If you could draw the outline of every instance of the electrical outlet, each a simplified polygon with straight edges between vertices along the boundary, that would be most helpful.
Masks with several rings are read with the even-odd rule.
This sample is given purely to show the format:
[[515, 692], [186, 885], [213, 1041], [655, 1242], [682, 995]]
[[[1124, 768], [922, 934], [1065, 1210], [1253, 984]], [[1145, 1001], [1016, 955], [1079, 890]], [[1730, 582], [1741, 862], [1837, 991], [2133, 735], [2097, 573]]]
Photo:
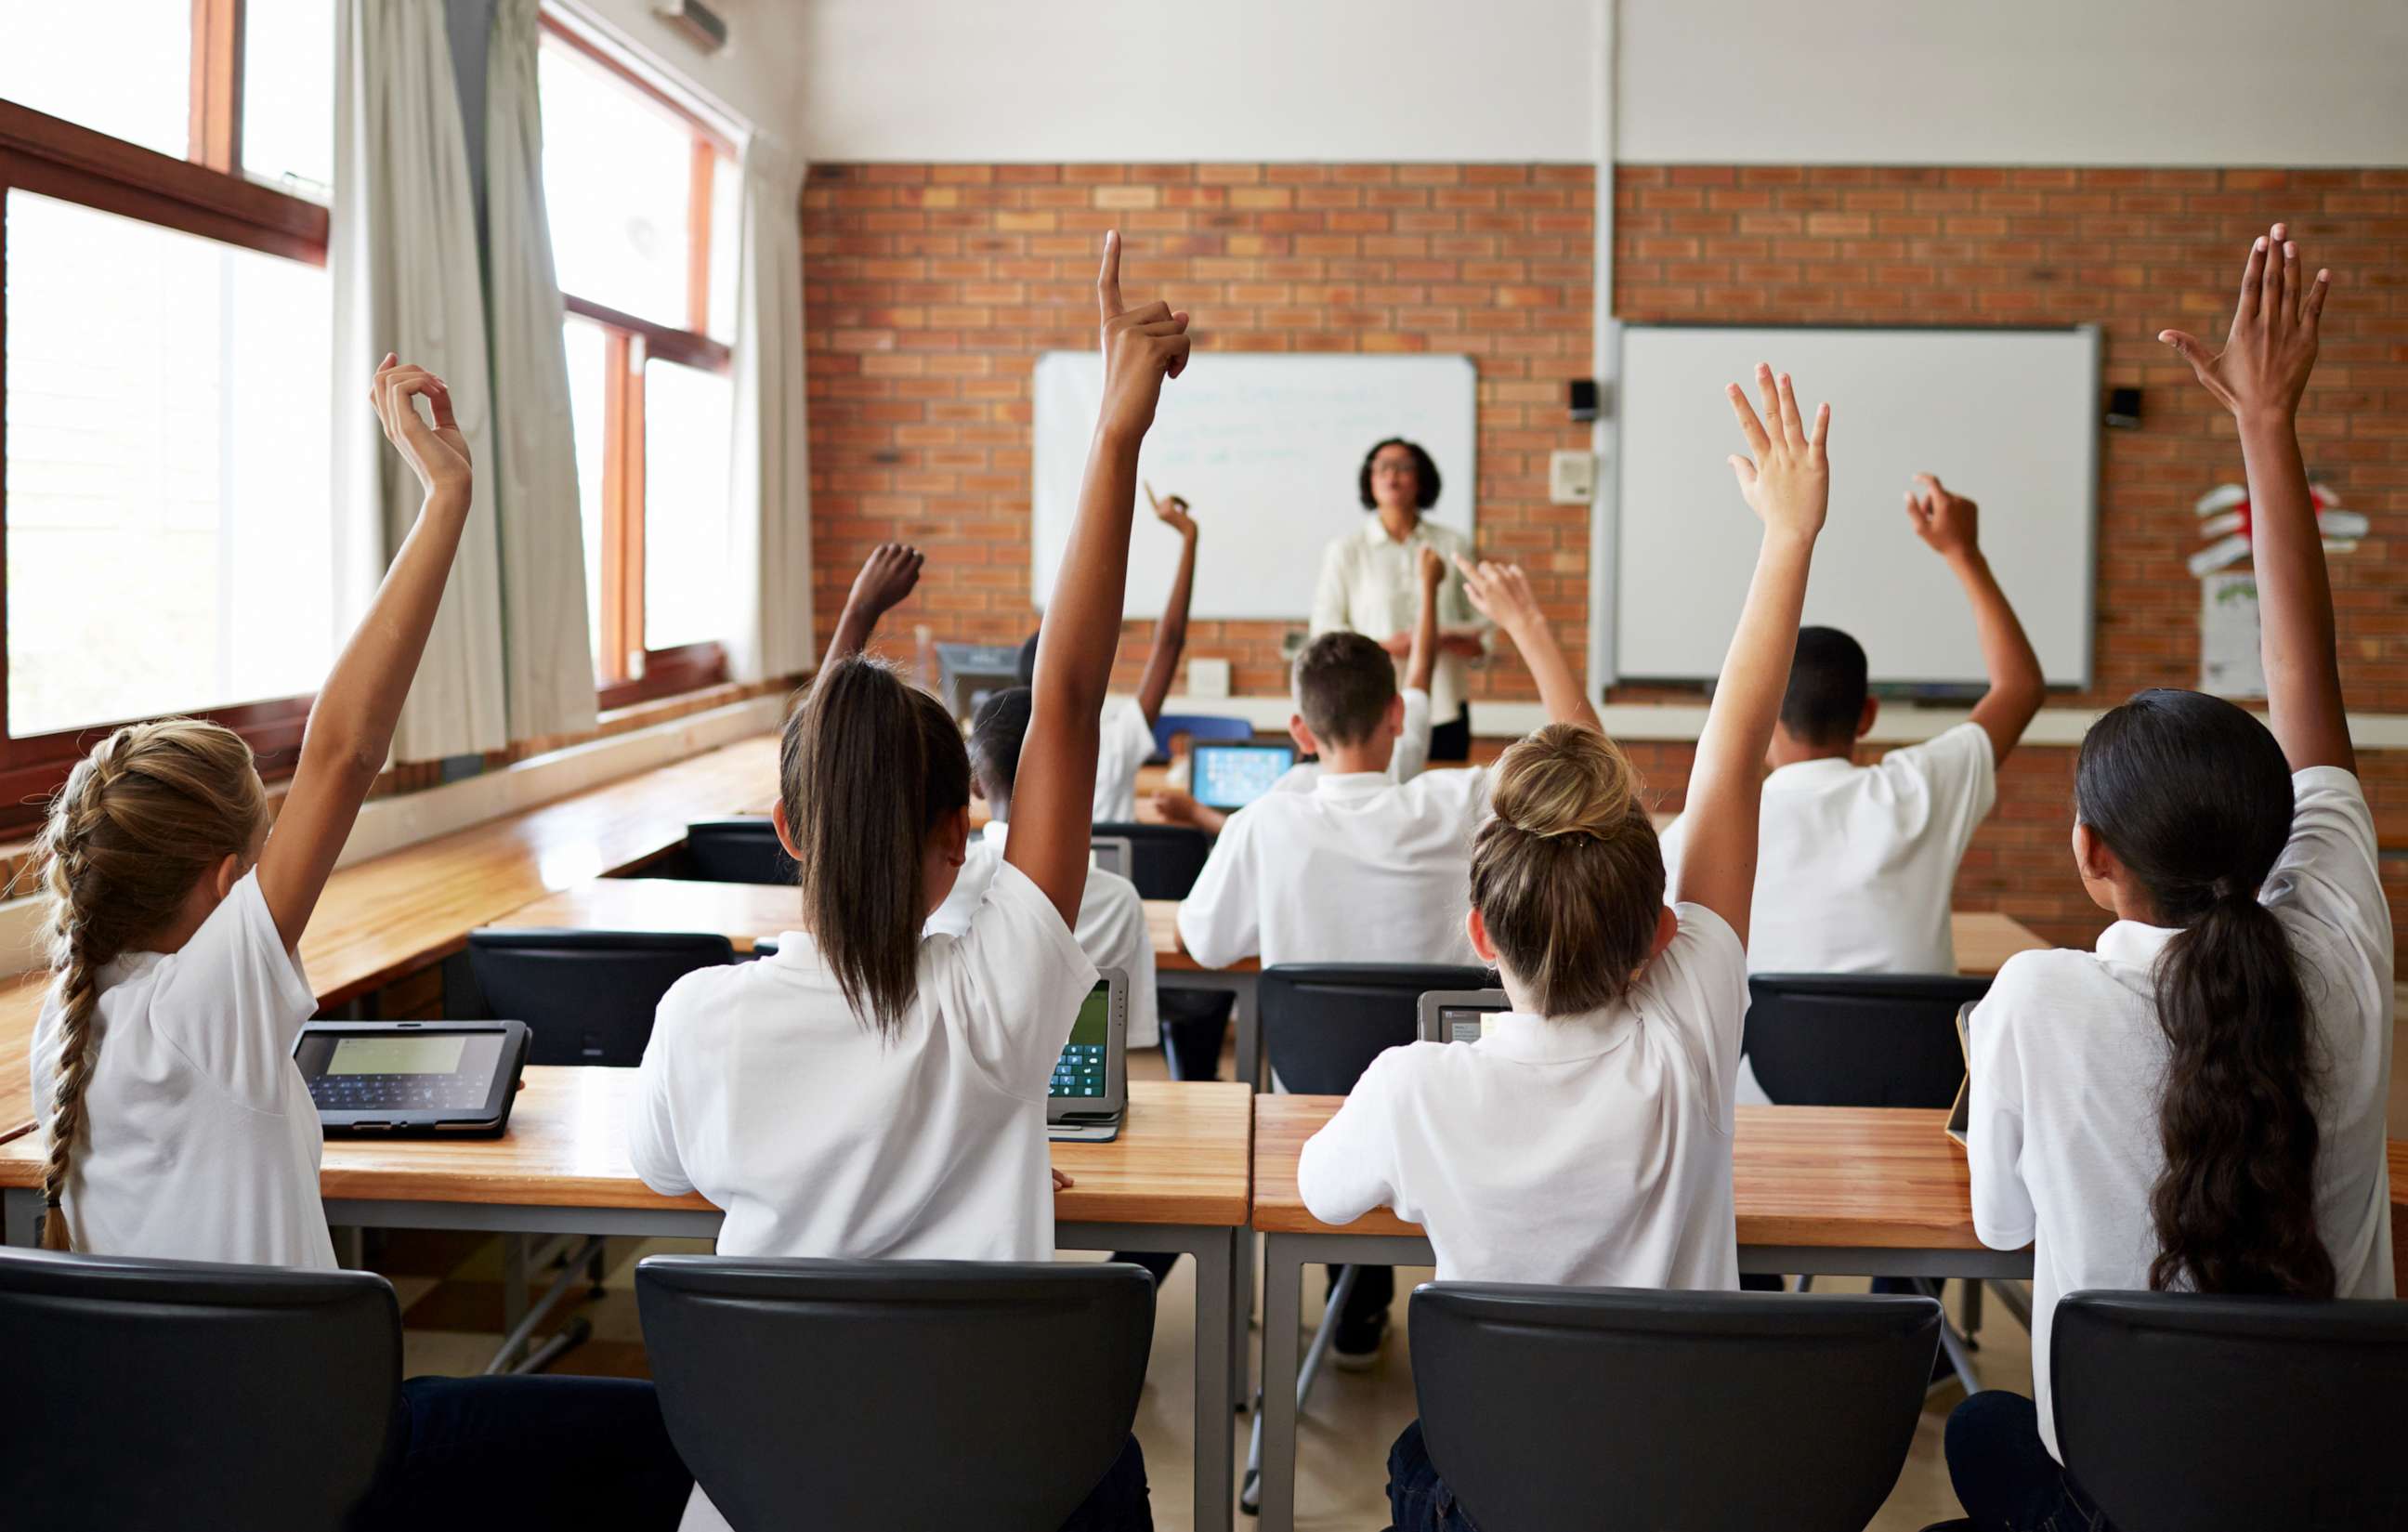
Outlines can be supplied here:
[[1550, 502], [1556, 504], [1588, 504], [1594, 499], [1597, 462], [1594, 452], [1577, 450], [1556, 450], [1550, 454]]
[[1197, 698], [1224, 699], [1230, 695], [1231, 664], [1226, 659], [1198, 658], [1190, 658], [1186, 667], [1187, 695]]

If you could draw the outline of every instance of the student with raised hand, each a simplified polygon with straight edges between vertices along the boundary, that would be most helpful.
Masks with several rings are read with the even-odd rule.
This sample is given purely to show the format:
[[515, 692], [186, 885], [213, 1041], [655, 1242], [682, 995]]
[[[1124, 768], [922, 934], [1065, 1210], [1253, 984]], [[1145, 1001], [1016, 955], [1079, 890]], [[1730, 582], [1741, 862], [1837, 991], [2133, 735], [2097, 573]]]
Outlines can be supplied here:
[[[1765, 765], [1759, 865], [1748, 956], [1750, 972], [1955, 973], [1951, 894], [1969, 841], [1996, 804], [1996, 774], [2041, 707], [2045, 688], [2038, 659], [1979, 548], [1976, 503], [1922, 473], [1905, 497], [1910, 528], [1943, 561], [1966, 592], [1989, 682], [1967, 722], [1862, 767], [1852, 764], [1856, 742], [1872, 728], [1879, 704], [1869, 695], [1866, 654], [1851, 636], [1828, 626], [1802, 628]], [[1691, 818], [1684, 814], [1663, 838], [1668, 866], [1678, 868], [1686, 852]], [[1763, 1100], [1751, 1074], [1742, 1072], [1742, 1099]]]
[[[1096, 972], [1072, 934], [1088, 881], [1090, 818], [1099, 718], [1120, 624], [1138, 454], [1165, 379], [1184, 368], [1188, 318], [1158, 302], [1131, 308], [1120, 296], [1120, 240], [1108, 234], [1097, 286], [1105, 376], [1103, 404], [1053, 604], [1043, 624], [1012, 800], [1012, 835], [962, 935], [922, 937], [965, 863], [970, 766], [960, 734], [941, 704], [879, 662], [853, 655], [825, 666], [782, 733], [777, 826], [799, 870], [799, 925], [767, 960], [690, 974], [663, 998], [640, 1069], [629, 1125], [631, 1164], [647, 1184], [666, 1195], [698, 1192], [726, 1212], [716, 1249], [732, 1256], [1051, 1260], [1054, 1228], [1045, 1109], [1052, 1072]], [[1134, 1439], [1069, 1527], [1149, 1528], [1142, 1460]], [[686, 1528], [725, 1525], [697, 1491]]]
[[[273, 822], [250, 748], [216, 723], [177, 718], [120, 727], [93, 748], [52, 801], [38, 843], [52, 984], [35, 1024], [31, 1082], [45, 1139], [43, 1246], [93, 1253], [333, 1269], [337, 1263], [318, 1187], [322, 1130], [292, 1048], [318, 1004], [296, 956], [298, 943], [389, 748], [470, 510], [472, 468], [443, 380], [387, 355], [369, 390], [385, 434], [421, 480], [425, 500], [371, 606], [315, 698], [293, 782]], [[560, 1516], [634, 1525], [672, 1525], [690, 1482], [668, 1440], [650, 1382], [556, 1378], [416, 1379], [404, 1383], [399, 1418], [408, 1439], [365, 1514], [370, 1525], [538, 1525]]]
[[[1092, 815], [1093, 823], [1128, 823], [1136, 819], [1135, 785], [1139, 770], [1155, 752], [1154, 731], [1177, 676], [1186, 635], [1197, 553], [1197, 529], [1183, 497], [1156, 495], [1149, 485], [1144, 490], [1156, 519], [1182, 537], [1182, 551], [1162, 616], [1155, 624], [1154, 641], [1136, 697], [1108, 702], [1100, 720]], [[1041, 632], [1025, 642], [1019, 658], [1019, 683], [1031, 686]]]
[[2296, 246], [2279, 223], [2251, 249], [2229, 332], [2220, 352], [2176, 330], [2162, 334], [2237, 421], [2251, 501], [2269, 707], [2265, 723], [2228, 701], [2184, 690], [2143, 691], [2102, 717], [2083, 740], [2076, 771], [2072, 853], [2088, 894], [2117, 917], [2090, 952], [2058, 950], [2013, 957], [1971, 1019], [1969, 1156], [1975, 1230], [1987, 1246], [2033, 1249], [2032, 1338], [2036, 1401], [1999, 1390], [1973, 1396], [1950, 1417], [1945, 1445], [1950, 1475], [1975, 1528], [2102, 1525], [2055, 1441], [2049, 1365], [2053, 1308], [2064, 1293], [2087, 1287], [2378, 1298], [2394, 1295], [2384, 1128], [2392, 1045], [2393, 947], [2372, 815], [2357, 776], [2337, 668], [2332, 602], [2294, 419], [2315, 360], [2328, 274], [2302, 280]]
[[[1393, 780], [1407, 781], [1418, 775], [1428, 764], [1432, 730], [1429, 689], [1439, 647], [1437, 606], [1446, 577], [1445, 560], [1432, 548], [1423, 548], [1418, 567], [1419, 604], [1412, 638], [1401, 704], [1400, 721], [1386, 770]], [[1231, 813], [1198, 803], [1187, 793], [1170, 789], [1155, 795], [1153, 801], [1166, 822], [1194, 825], [1217, 836]], [[1274, 781], [1269, 791], [1311, 793], [1322, 768], [1317, 760], [1302, 760]], [[1298, 718], [1291, 720], [1290, 730], [1299, 751], [1310, 756], [1319, 748]]]
[[924, 554], [914, 546], [885, 542], [875, 547], [867, 557], [851, 588], [824, 662], [828, 664], [861, 655], [882, 617], [912, 593], [924, 569]]
[[[1440, 1280], [1729, 1290], [1738, 1285], [1731, 1147], [1734, 1085], [1746, 997], [1745, 956], [1758, 819], [1758, 765], [1773, 728], [1828, 493], [1826, 409], [1808, 433], [1786, 379], [1758, 368], [1765, 420], [1729, 391], [1753, 456], [1732, 459], [1744, 497], [1765, 524], [1758, 562], [1701, 737], [1690, 791], [1699, 848], [1665, 901], [1666, 872], [1636, 769], [1598, 724], [1560, 654], [1532, 666], [1554, 723], [1511, 747], [1493, 768], [1492, 809], [1471, 848], [1468, 939], [1496, 967], [1513, 1009], [1492, 1017], [1476, 1043], [1417, 1043], [1381, 1054], [1332, 1120], [1302, 1148], [1297, 1186], [1315, 1218], [1342, 1225], [1383, 1205], [1426, 1228]], [[1396, 1532], [1471, 1532], [1474, 1524], [1432, 1467], [1416, 1421], [1391, 1449], [1389, 1492]], [[1528, 652], [1541, 620], [1517, 571], [1472, 576], [1472, 598]]]

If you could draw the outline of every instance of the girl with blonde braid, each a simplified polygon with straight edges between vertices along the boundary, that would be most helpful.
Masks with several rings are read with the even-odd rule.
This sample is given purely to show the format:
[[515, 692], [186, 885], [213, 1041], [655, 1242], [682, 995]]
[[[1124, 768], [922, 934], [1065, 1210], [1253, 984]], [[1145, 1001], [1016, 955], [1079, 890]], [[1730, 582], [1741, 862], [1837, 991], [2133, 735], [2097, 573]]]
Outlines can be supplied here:
[[[386, 357], [369, 391], [385, 434], [418, 475], [426, 498], [380, 589], [314, 702], [294, 779], [273, 824], [248, 745], [218, 723], [179, 718], [121, 727], [94, 747], [54, 798], [39, 843], [52, 981], [34, 1034], [32, 1081], [45, 1143], [43, 1246], [55, 1251], [324, 1268], [337, 1265], [319, 1192], [322, 1129], [291, 1050], [317, 1004], [294, 952], [369, 786], [381, 769], [471, 508], [472, 469], [446, 385], [433, 374]], [[549, 1525], [557, 1518], [616, 1525], [673, 1525], [690, 1482], [667, 1440], [650, 1385], [608, 1379], [412, 1379], [396, 1417], [408, 1434], [361, 1525], [412, 1525], [436, 1512], [447, 1526]]]

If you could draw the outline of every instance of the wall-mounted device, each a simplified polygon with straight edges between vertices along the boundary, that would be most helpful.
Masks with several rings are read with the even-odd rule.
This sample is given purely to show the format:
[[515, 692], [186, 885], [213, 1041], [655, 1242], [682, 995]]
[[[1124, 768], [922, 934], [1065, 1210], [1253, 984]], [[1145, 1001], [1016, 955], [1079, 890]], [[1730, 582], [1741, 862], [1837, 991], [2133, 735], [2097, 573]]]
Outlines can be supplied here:
[[656, 16], [705, 52], [715, 52], [727, 43], [728, 28], [725, 20], [699, 0], [655, 0], [652, 8]]

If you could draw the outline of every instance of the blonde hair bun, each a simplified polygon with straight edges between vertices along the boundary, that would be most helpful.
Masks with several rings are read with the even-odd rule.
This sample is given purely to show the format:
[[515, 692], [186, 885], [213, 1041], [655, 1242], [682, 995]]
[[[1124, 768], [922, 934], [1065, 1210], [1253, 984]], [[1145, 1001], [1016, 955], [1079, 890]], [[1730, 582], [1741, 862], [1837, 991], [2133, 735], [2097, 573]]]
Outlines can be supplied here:
[[1639, 774], [1619, 746], [1594, 729], [1558, 723], [1542, 728], [1509, 748], [1498, 761], [1492, 782], [1491, 806], [1498, 819], [1526, 834], [1544, 838], [1584, 835], [1606, 840], [1623, 830], [1639, 806]]

